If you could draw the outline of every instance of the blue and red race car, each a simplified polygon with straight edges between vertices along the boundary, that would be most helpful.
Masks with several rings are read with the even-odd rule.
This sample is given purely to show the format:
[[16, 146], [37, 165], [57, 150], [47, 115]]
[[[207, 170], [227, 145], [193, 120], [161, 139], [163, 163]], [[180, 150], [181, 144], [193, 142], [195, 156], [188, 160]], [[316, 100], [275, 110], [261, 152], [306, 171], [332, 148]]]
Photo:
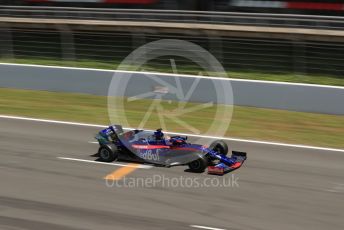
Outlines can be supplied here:
[[203, 145], [188, 143], [186, 137], [178, 136], [166, 137], [160, 128], [156, 131], [136, 130], [124, 131], [120, 125], [113, 125], [101, 131], [95, 137], [98, 141], [100, 146], [97, 154], [100, 160], [106, 162], [111, 162], [117, 160], [132, 161], [140, 163], [147, 163], [159, 166], [169, 167], [179, 165], [188, 165], [190, 171], [199, 173], [204, 172], [207, 168], [209, 174], [214, 174], [221, 175], [234, 170], [242, 166], [247, 157], [245, 152], [232, 151], [231, 157], [227, 157], [228, 147], [226, 143], [220, 140], [215, 141], [208, 147]]

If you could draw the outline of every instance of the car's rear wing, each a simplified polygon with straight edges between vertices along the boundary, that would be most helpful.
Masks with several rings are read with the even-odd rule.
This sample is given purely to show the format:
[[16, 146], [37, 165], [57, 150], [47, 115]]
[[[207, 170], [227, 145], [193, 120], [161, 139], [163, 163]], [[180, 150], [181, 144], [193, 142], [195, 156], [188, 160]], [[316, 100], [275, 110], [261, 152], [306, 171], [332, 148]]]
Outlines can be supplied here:
[[119, 135], [123, 133], [124, 133], [123, 127], [120, 125], [114, 124], [116, 125], [112, 125], [112, 127], [114, 131], [117, 135]]
[[95, 137], [95, 139], [97, 139], [100, 145], [105, 145], [110, 143], [113, 141], [117, 140], [120, 135], [124, 133], [122, 126], [120, 125], [110, 125], [109, 127], [100, 131]]

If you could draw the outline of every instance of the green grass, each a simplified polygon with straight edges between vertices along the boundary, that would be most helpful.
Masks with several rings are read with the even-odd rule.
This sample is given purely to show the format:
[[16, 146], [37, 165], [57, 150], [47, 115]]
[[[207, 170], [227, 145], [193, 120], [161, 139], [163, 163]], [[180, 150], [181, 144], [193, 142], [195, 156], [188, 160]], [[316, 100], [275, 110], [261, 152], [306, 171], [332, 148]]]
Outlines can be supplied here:
[[[315, 74], [308, 74], [310, 75], [291, 73], [271, 73], [263, 72], [255, 70], [233, 70], [226, 73], [230, 78], [245, 79], [262, 80], [273, 81], [292, 82], [303, 83], [316, 84], [329, 85], [344, 86], [344, 76], [335, 76]], [[70, 61], [51, 59], [42, 59], [28, 58], [26, 59], [1, 59], [1, 62], [27, 64], [47, 65], [58, 66], [79, 67], [88, 68], [105, 69], [114, 70], [118, 68], [120, 61], [115, 60], [110, 62], [98, 60], [84, 60]], [[203, 72], [199, 67], [192, 65], [178, 65], [178, 73], [191, 74], [197, 74], [207, 75], [207, 73]], [[143, 67], [144, 71], [167, 72], [172, 72], [172, 70], [169, 66], [163, 65], [157, 65], [151, 64]], [[125, 70], [133, 70], [136, 68], [132, 66], [127, 66]]]
[[[260, 140], [271, 141], [339, 148], [344, 148], [344, 116], [340, 116], [295, 112], [248, 107], [235, 106], [233, 110], [232, 121], [225, 135], [229, 137], [244, 138]], [[40, 91], [5, 89], [0, 87], [0, 114], [26, 116], [31, 117], [103, 124], [110, 124], [107, 109], [107, 98], [103, 96], [97, 96], [81, 94], [63, 93]], [[122, 103], [125, 108], [125, 115], [130, 126], [135, 127], [140, 123], [152, 100], [140, 100], [132, 102], [128, 102], [123, 98], [112, 98], [118, 103]], [[198, 128], [203, 133], [209, 128], [209, 124], [214, 121], [215, 114], [213, 108], [205, 108], [199, 111], [186, 114], [180, 118], [189, 124]], [[164, 108], [164, 113], [170, 115], [175, 112], [178, 104], [173, 102], [161, 101], [161, 104]], [[155, 128], [161, 126], [156, 112], [154, 112], [147, 122], [145, 128]], [[175, 123], [171, 120], [167, 120], [167, 126], [170, 131], [191, 132]], [[120, 114], [111, 118], [122, 124], [124, 117]], [[219, 109], [223, 111], [229, 108], [219, 104]], [[187, 103], [186, 108], [198, 105], [193, 103]], [[220, 124], [223, 122], [222, 118], [215, 121]]]

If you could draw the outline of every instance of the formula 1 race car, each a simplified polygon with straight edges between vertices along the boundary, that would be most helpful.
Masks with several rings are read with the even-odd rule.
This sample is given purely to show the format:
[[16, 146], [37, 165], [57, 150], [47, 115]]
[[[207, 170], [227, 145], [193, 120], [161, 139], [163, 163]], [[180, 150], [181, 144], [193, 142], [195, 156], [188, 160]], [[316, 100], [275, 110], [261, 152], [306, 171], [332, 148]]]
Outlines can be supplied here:
[[155, 131], [137, 130], [124, 131], [120, 125], [113, 125], [101, 131], [95, 136], [100, 146], [97, 155], [101, 161], [110, 162], [117, 160], [132, 161], [140, 163], [147, 163], [159, 166], [169, 167], [179, 165], [189, 165], [189, 171], [200, 173], [203, 172], [208, 168], [208, 174], [214, 174], [221, 175], [239, 168], [243, 164], [247, 157], [245, 152], [232, 151], [231, 157], [227, 157], [228, 147], [226, 143], [220, 140], [214, 141], [209, 147], [197, 144], [192, 144], [187, 142], [187, 137], [177, 136], [165, 137], [161, 129]]

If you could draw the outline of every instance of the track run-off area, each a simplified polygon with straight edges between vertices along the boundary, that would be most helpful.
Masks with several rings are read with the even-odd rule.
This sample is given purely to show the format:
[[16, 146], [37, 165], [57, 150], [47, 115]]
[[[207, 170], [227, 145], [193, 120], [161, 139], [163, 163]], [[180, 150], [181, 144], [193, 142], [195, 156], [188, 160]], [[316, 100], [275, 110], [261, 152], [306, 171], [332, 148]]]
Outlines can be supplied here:
[[[244, 140], [225, 139], [231, 149], [248, 152], [248, 158], [243, 167], [222, 177], [188, 172], [186, 166], [167, 168], [123, 162], [104, 163], [96, 161], [92, 155], [96, 153], [98, 147], [94, 142], [94, 135], [102, 128], [97, 125], [82, 124], [3, 116], [0, 116], [0, 178], [1, 182], [0, 197], [0, 229], [50, 229], [54, 230], [101, 229], [230, 229], [239, 230], [260, 229], [265, 230], [316, 229], [344, 229], [342, 217], [344, 205], [344, 150]], [[193, 136], [188, 139], [192, 142]]]

